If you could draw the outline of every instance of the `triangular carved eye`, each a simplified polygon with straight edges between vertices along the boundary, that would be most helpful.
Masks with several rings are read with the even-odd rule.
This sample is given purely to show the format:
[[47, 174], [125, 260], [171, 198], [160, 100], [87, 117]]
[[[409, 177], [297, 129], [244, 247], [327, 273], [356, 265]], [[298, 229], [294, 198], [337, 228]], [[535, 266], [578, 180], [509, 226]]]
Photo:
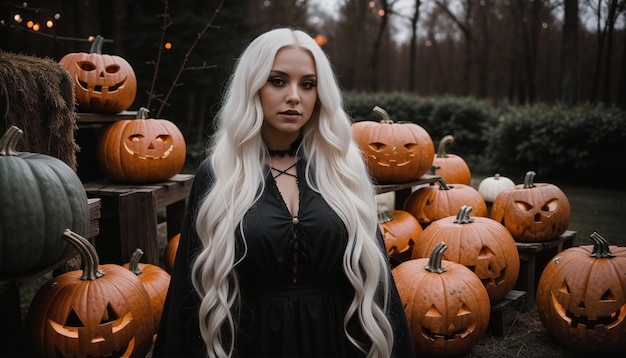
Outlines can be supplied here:
[[571, 292], [566, 280], [563, 280], [563, 281], [559, 289], [559, 291], [560, 291], [564, 293], [569, 294]]
[[119, 319], [119, 316], [113, 309], [110, 305], [107, 305], [107, 307], [104, 313], [100, 323], [103, 324], [115, 321]]
[[615, 301], [616, 299], [614, 294], [613, 294], [611, 289], [607, 289], [607, 290], [602, 296], [600, 300], [603, 301]]
[[470, 309], [464, 303], [459, 309], [457, 313], [457, 316], [461, 316], [468, 315], [472, 313]]
[[431, 306], [427, 312], [426, 312], [425, 316], [432, 317], [441, 317], [442, 315], [440, 311], [434, 306], [436, 305], [431, 305]]
[[75, 311], [72, 307], [70, 311], [66, 320], [65, 325], [71, 327], [85, 327], [85, 326]]

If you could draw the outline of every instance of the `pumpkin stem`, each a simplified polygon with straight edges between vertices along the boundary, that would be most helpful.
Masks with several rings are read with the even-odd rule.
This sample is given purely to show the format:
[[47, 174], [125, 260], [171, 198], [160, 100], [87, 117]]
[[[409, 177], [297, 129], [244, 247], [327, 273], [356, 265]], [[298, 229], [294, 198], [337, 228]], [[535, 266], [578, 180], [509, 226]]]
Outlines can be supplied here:
[[528, 171], [525, 176], [524, 181], [524, 185], [523, 187], [524, 189], [536, 187], [533, 181], [536, 174], [534, 171]]
[[441, 166], [437, 165], [431, 165], [431, 166], [428, 173], [434, 175], [436, 175], [436, 170], [441, 169]]
[[150, 111], [145, 107], [140, 107], [137, 112], [136, 119], [146, 119], [150, 117], [148, 116]]
[[382, 117], [382, 121], [381, 119], [380, 123], [393, 123], [393, 121], [390, 116], [385, 110], [378, 106], [375, 106], [372, 111]]
[[63, 234], [63, 238], [75, 247], [80, 253], [82, 261], [83, 272], [80, 280], [95, 280], [105, 274], [99, 270], [99, 258], [95, 249], [89, 241], [80, 235], [68, 229], [66, 229]]
[[0, 139], [0, 156], [18, 156], [19, 152], [15, 150], [17, 142], [20, 140], [24, 132], [16, 126], [12, 125], [7, 130], [4, 134]]
[[139, 267], [139, 261], [142, 256], [144, 253], [142, 249], [141, 248], [137, 248], [131, 257], [129, 264], [129, 270], [135, 274], [138, 275], [142, 274], [142, 270]]
[[451, 135], [445, 135], [441, 140], [438, 147], [437, 156], [439, 158], [447, 158], [448, 156], [445, 150], [446, 145], [452, 143], [454, 143], [454, 137]]
[[427, 264], [425, 265], [425, 269], [431, 272], [436, 273], [442, 273], [447, 271], [442, 265], [442, 261], [443, 253], [446, 251], [447, 247], [444, 242], [439, 242], [432, 251]]
[[469, 216], [470, 213], [473, 209], [473, 207], [465, 205], [463, 205], [459, 210], [456, 217], [454, 221], [454, 223], [460, 224], [464, 224], [471, 223], [475, 220]]
[[437, 179], [438, 184], [439, 182], [440, 188], [438, 189], [443, 190], [450, 190], [455, 187], [452, 185], [447, 185], [442, 177], [441, 178]]
[[608, 241], [596, 232], [594, 232], [590, 235], [590, 239], [594, 242], [594, 247], [592, 252], [590, 256], [598, 258], [611, 258], [616, 256], [610, 251]]
[[393, 220], [395, 218], [391, 214], [386, 204], [377, 198], [378, 216], [378, 222], [379, 224], [383, 224]]
[[104, 39], [101, 35], [97, 35], [95, 39], [94, 39], [90, 48], [90, 53], [101, 54], [102, 52], [102, 47], [104, 40]]

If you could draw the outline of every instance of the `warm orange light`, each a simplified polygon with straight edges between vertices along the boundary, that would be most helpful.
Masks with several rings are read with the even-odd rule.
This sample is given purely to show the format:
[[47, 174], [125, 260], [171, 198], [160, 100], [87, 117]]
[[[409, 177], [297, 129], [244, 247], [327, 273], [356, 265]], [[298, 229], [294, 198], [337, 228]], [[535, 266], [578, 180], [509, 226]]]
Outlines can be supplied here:
[[39, 23], [35, 23], [32, 28], [33, 31], [39, 31], [40, 27], [40, 24]]
[[327, 38], [325, 36], [321, 35], [316, 35], [314, 39], [316, 43], [320, 46], [322, 46], [327, 43]]
[[46, 23], [46, 25], [48, 28], [52, 28], [54, 26], [54, 22], [52, 20], [48, 20]]
[[374, 1], [370, 1], [368, 5], [369, 5], [370, 8], [374, 8], [376, 5]]
[[14, 15], [14, 19], [17, 23], [21, 23], [23, 20], [23, 19], [20, 14], [16, 14]]
[[172, 43], [168, 42], [167, 41], [164, 45], [164, 47], [166, 50], [170, 50], [172, 47]]
[[385, 11], [383, 9], [379, 9], [378, 11], [378, 15], [382, 17], [383, 16], [385, 15]]
[[33, 21], [29, 21], [28, 20], [27, 25], [28, 28], [32, 28], [34, 26], [34, 22]]

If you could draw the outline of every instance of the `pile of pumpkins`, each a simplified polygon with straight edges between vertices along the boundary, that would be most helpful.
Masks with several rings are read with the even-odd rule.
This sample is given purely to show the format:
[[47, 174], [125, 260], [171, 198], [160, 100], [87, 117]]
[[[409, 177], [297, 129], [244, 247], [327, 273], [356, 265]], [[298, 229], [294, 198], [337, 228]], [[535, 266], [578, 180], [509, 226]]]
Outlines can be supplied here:
[[[397, 184], [416, 181], [429, 171], [442, 177], [432, 184], [414, 187], [400, 210], [392, 210], [384, 200], [379, 200], [379, 224], [387, 251], [393, 265], [392, 272], [402, 300], [411, 329], [413, 342], [418, 356], [456, 356], [468, 353], [482, 338], [488, 327], [491, 305], [501, 300], [515, 285], [520, 271], [520, 260], [516, 242], [539, 243], [556, 239], [568, 229], [570, 218], [570, 204], [564, 192], [555, 184], [534, 182], [535, 172], [528, 170], [521, 185], [499, 174], [482, 180], [477, 190], [470, 185], [471, 173], [462, 157], [445, 153], [445, 146], [453, 141], [453, 136], [444, 136], [435, 154], [433, 141], [423, 128], [412, 122], [394, 122], [383, 108], [375, 107], [373, 111], [382, 117], [382, 121], [362, 121], [353, 123], [353, 134], [363, 154], [373, 180], [379, 184]], [[612, 329], [626, 318], [626, 280], [624, 260], [625, 251], [615, 247], [610, 250], [597, 244], [592, 248], [572, 248], [561, 252], [544, 270], [537, 292], [537, 307], [543, 323], [551, 334], [570, 346], [586, 351], [591, 347], [597, 352], [624, 352], [625, 347], [616, 345], [625, 328]], [[621, 258], [605, 264], [604, 275], [611, 275], [614, 286], [602, 291], [597, 287], [606, 285], [603, 280], [588, 283], [587, 278], [578, 277], [574, 268], [601, 256], [605, 261], [609, 250]], [[569, 276], [564, 280], [564, 273], [551, 274], [554, 265], [565, 271], [563, 260], [571, 255], [586, 256], [587, 260], [568, 260]], [[577, 290], [576, 302], [562, 299], [579, 307], [569, 307], [564, 303], [558, 309], [555, 300], [568, 294]], [[583, 318], [591, 306], [591, 298], [596, 306], [605, 301], [608, 308], [592, 310], [592, 318]], [[605, 323], [596, 334], [590, 333], [591, 319], [601, 320]], [[566, 318], [571, 312], [577, 318]], [[595, 343], [584, 349], [588, 342]]]

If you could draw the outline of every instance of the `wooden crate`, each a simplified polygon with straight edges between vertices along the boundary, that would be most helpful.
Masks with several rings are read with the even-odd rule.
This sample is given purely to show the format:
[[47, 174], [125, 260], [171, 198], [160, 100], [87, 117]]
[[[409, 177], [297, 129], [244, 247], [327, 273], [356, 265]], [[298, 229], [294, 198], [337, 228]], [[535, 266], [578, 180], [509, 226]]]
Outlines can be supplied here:
[[509, 329], [514, 323], [515, 319], [522, 310], [528, 294], [524, 291], [512, 290], [507, 293], [503, 299], [491, 306], [491, 311], [489, 325], [488, 329], [492, 335], [500, 337], [504, 336]]
[[96, 238], [96, 247], [102, 263], [113, 263], [122, 264], [128, 262], [133, 253], [138, 247], [144, 251], [142, 262], [159, 265], [160, 261], [157, 236], [158, 224], [157, 211], [164, 207], [166, 212], [167, 239], [180, 232], [186, 205], [186, 200], [189, 194], [194, 174], [178, 174], [166, 181], [147, 185], [127, 184], [119, 184], [103, 179], [83, 184], [89, 198], [99, 198], [101, 202], [100, 232]]
[[528, 296], [525, 303], [527, 307], [534, 305], [537, 285], [542, 272], [547, 263], [553, 256], [567, 248], [572, 247], [576, 236], [576, 231], [569, 230], [556, 239], [542, 242], [530, 243], [516, 242], [516, 244], [520, 258], [520, 273], [514, 289], [528, 292]]

